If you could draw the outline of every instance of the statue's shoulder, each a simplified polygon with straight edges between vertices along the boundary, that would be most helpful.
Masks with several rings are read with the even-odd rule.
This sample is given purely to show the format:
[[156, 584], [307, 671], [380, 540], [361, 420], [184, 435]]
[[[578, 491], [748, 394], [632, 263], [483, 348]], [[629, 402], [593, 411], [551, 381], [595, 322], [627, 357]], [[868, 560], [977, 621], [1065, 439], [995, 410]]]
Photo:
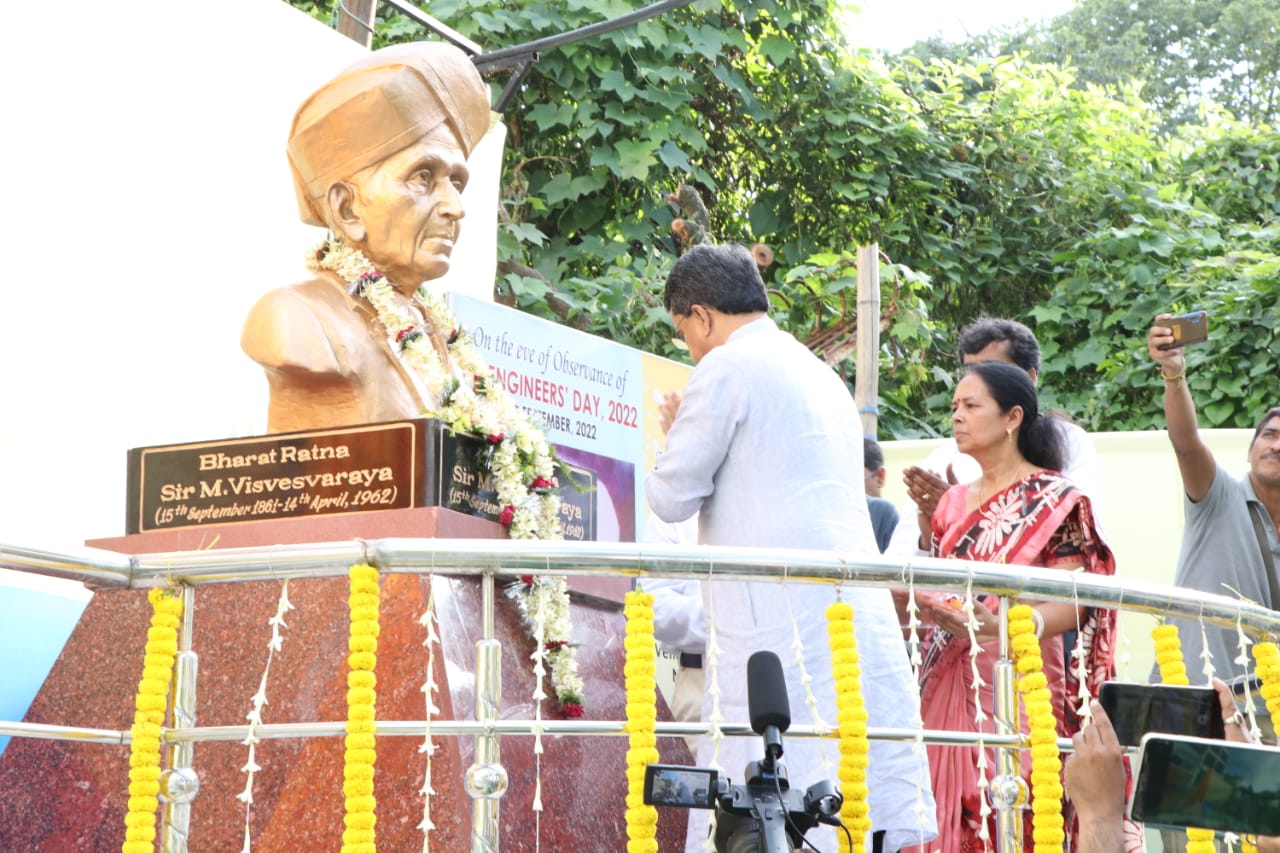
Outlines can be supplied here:
[[242, 348], [254, 360], [268, 366], [309, 365], [314, 369], [318, 361], [332, 368], [335, 350], [347, 351], [352, 341], [368, 334], [366, 322], [355, 309], [355, 303], [336, 278], [322, 277], [274, 289], [264, 294], [250, 310], [242, 334]]

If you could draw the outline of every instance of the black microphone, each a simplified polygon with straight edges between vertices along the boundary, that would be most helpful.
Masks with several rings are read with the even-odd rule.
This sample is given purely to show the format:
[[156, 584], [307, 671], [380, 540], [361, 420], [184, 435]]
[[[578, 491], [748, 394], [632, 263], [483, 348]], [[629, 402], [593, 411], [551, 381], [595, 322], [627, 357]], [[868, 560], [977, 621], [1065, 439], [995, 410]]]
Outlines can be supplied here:
[[789, 728], [791, 720], [785, 677], [779, 658], [772, 651], [762, 650], [752, 654], [748, 660], [747, 673], [747, 685], [749, 716], [753, 731], [765, 736], [766, 754], [766, 764], [771, 767], [774, 760], [783, 754], [781, 734]]

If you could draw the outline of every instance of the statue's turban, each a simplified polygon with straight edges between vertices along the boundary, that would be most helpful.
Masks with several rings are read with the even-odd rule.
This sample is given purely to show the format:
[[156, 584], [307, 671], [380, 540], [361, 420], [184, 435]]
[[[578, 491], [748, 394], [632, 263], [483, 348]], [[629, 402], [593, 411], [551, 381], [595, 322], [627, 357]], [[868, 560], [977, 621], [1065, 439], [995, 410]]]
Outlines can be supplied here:
[[443, 42], [423, 42], [382, 48], [350, 66], [308, 98], [296, 111], [287, 146], [302, 220], [310, 224], [327, 224], [316, 204], [334, 181], [344, 180], [411, 145], [444, 123], [452, 129], [466, 157], [489, 128], [490, 118], [489, 91], [466, 53]]

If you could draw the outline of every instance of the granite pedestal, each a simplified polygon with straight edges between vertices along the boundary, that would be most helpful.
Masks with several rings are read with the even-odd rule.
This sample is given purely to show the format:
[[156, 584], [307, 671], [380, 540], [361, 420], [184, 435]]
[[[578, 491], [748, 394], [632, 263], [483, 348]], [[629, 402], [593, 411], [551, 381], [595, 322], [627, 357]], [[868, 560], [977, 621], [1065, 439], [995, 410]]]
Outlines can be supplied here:
[[[0, 850], [30, 853], [103, 853], [120, 850], [127, 801], [128, 747], [16, 737], [0, 758]], [[504, 736], [500, 754], [511, 780], [501, 804], [501, 850], [544, 851], [624, 851], [625, 737], [544, 736], [540, 820], [531, 812], [536, 766], [531, 737]], [[472, 718], [474, 651], [481, 625], [480, 579], [389, 574], [383, 578], [378, 678], [379, 720], [424, 719], [425, 635], [418, 619], [434, 593], [441, 645], [435, 669], [441, 720]], [[27, 715], [26, 722], [124, 730], [130, 726], [149, 613], [144, 591], [97, 592]], [[253, 803], [247, 817], [253, 850], [263, 853], [308, 853], [342, 847], [342, 737], [262, 740], [257, 747]], [[265, 664], [280, 585], [272, 581], [200, 587], [195, 596], [193, 646], [199, 656], [196, 725], [244, 725]], [[347, 614], [345, 579], [289, 581], [292, 610], [267, 683], [263, 723], [343, 721], [345, 714]], [[207, 529], [159, 531], [88, 544], [139, 553], [397, 536], [498, 539], [499, 526], [440, 508], [366, 513], [377, 518], [293, 519]], [[587, 718], [620, 720], [625, 714], [623, 616], [604, 585], [575, 598], [572, 608]], [[202, 787], [193, 805], [188, 849], [197, 853], [235, 853], [243, 847], [247, 809], [235, 796], [244, 788], [247, 747], [238, 742], [197, 743], [194, 762]], [[379, 851], [422, 850], [422, 736], [418, 735], [379, 737], [376, 777]], [[470, 850], [471, 803], [461, 785], [474, 751], [471, 739], [439, 735], [433, 764], [432, 850]], [[503, 648], [503, 718], [530, 719], [533, 715], [532, 646], [511, 603], [499, 593], [495, 629]], [[685, 813], [664, 809], [659, 825], [660, 850], [682, 850]], [[689, 764], [689, 753], [681, 739], [661, 739], [663, 761]], [[660, 697], [658, 719], [671, 720]], [[560, 716], [549, 702], [544, 717]]]

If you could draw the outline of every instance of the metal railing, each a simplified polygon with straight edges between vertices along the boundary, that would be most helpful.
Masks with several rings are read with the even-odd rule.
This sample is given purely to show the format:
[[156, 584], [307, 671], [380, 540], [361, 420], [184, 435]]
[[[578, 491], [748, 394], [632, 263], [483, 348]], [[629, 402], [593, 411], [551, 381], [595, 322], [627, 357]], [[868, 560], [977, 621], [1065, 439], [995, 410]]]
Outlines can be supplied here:
[[[499, 720], [501, 692], [498, 643], [494, 638], [494, 583], [497, 575], [621, 575], [639, 579], [650, 576], [723, 581], [795, 581], [839, 585], [951, 590], [967, 588], [1000, 596], [1002, 616], [1011, 598], [1059, 601], [1158, 615], [1175, 615], [1243, 630], [1255, 638], [1280, 633], [1280, 614], [1248, 602], [1174, 587], [1038, 568], [926, 558], [903, 563], [890, 557], [823, 551], [667, 545], [391, 538], [315, 544], [122, 556], [107, 552], [73, 556], [0, 544], [0, 568], [83, 582], [96, 590], [133, 589], [179, 584], [186, 600], [173, 693], [173, 723], [162, 736], [171, 747], [165, 778], [162, 850], [185, 852], [190, 808], [198, 786], [191, 760], [196, 742], [245, 740], [250, 726], [194, 726], [196, 655], [191, 646], [191, 614], [196, 587], [206, 584], [345, 576], [353, 563], [368, 563], [384, 573], [478, 575], [482, 582], [482, 638], [476, 646], [476, 711], [473, 720], [430, 720], [432, 734], [475, 738], [475, 761], [467, 771], [466, 788], [473, 798], [473, 851], [498, 851], [498, 801], [506, 784], [497, 749], [502, 735], [543, 733], [583, 736], [623, 736], [624, 721]], [[983, 743], [997, 750], [1001, 775], [991, 784], [1001, 830], [999, 850], [1019, 850], [1017, 752], [1027, 747], [1018, 725], [1013, 669], [1001, 619], [1001, 655], [996, 664], [995, 703], [997, 733], [983, 735]], [[118, 745], [131, 741], [126, 731], [0, 721], [0, 735]], [[251, 734], [258, 739], [343, 736], [344, 723], [297, 723], [253, 725]], [[971, 732], [870, 728], [871, 739], [957, 745], [977, 743]], [[376, 736], [420, 736], [427, 721], [377, 721]], [[707, 725], [658, 722], [659, 736], [706, 735]], [[729, 736], [753, 734], [748, 724], [733, 720], [719, 727]], [[788, 737], [832, 736], [799, 724], [788, 730]], [[1070, 750], [1070, 740], [1059, 740], [1061, 749]]]

